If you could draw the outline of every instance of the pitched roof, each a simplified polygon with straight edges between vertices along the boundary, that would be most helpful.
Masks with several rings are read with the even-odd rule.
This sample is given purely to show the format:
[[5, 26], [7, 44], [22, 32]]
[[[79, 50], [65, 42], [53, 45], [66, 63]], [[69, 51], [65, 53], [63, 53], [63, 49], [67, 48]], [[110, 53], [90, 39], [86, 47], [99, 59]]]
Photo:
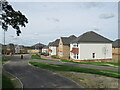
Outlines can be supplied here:
[[48, 49], [48, 46], [45, 46], [41, 49]]
[[50, 46], [58, 46], [60, 39], [56, 39], [54, 42], [50, 42], [49, 45]]
[[49, 42], [48, 46], [53, 46], [51, 45], [55, 42]]
[[63, 44], [64, 45], [69, 45], [73, 40], [77, 38], [75, 35], [72, 35], [68, 37], [61, 37]]
[[112, 47], [116, 48], [120, 48], [120, 39], [115, 40], [112, 44]]
[[88, 32], [87, 32], [83, 34], [73, 41], [72, 43], [76, 43], [85, 42], [90, 42], [95, 43], [93, 42], [98, 43], [112, 43], [112, 41], [96, 33], [92, 31]]
[[31, 47], [33, 48], [40, 49], [44, 47], [46, 45], [39, 43], [36, 44]]

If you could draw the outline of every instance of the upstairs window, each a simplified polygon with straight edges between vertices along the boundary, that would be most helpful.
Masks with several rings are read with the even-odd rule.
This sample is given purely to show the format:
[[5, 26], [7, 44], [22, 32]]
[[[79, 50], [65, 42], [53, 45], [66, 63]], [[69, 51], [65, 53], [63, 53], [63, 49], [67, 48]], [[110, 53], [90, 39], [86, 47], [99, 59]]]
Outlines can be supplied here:
[[75, 48], [78, 48], [78, 44], [73, 44], [74, 49]]
[[60, 48], [62, 48], [62, 44], [60, 44]]

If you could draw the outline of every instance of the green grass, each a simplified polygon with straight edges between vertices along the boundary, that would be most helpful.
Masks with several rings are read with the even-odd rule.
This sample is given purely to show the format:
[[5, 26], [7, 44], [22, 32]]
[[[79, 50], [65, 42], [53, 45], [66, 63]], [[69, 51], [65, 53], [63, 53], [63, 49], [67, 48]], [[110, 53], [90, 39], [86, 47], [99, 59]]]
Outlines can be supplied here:
[[33, 59], [41, 59], [41, 56], [37, 54], [33, 55], [30, 57]]
[[3, 89], [8, 88], [12, 88], [12, 90], [16, 90], [14, 88], [14, 86], [11, 80], [9, 79], [11, 78], [9, 78], [5, 75], [3, 73], [2, 78], [2, 87]]
[[11, 59], [4, 57], [3, 59], [2, 57], [2, 62], [3, 64]]
[[[76, 62], [71, 60], [61, 59], [62, 62], [67, 62], [71, 63], [84, 64], [92, 65], [101, 66], [113, 67], [119, 67], [120, 65], [120, 63], [110, 62]], [[113, 66], [111, 66], [111, 65], [112, 65]]]
[[[84, 64], [92, 65], [101, 66], [114, 67], [119, 67], [120, 65], [120, 63], [110, 62], [76, 62], [71, 60], [61, 59], [60, 62], [67, 62], [71, 63]], [[40, 55], [32, 55], [31, 58], [33, 59], [46, 60], [50, 61], [54, 61], [56, 60], [44, 59], [40, 57], [38, 56]], [[57, 57], [53, 56], [53, 58], [59, 59]], [[55, 61], [58, 62], [60, 61]]]
[[31, 58], [34, 59], [43, 60], [54, 61], [56, 60], [53, 60], [41, 58], [41, 56], [40, 56], [36, 54], [37, 55], [32, 55]]
[[50, 56], [55, 59], [61, 59], [59, 57], [55, 56]]
[[103, 75], [104, 76], [116, 78], [120, 78], [120, 72], [114, 71], [105, 70], [95, 69], [86, 68], [80, 67], [72, 67], [74, 66], [70, 67], [72, 66], [60, 65], [52, 64], [44, 63], [32, 62], [28, 62], [31, 64], [38, 67], [45, 69], [59, 71], [63, 71], [70, 72], [68, 71], [75, 72], [87, 73], [94, 74]]

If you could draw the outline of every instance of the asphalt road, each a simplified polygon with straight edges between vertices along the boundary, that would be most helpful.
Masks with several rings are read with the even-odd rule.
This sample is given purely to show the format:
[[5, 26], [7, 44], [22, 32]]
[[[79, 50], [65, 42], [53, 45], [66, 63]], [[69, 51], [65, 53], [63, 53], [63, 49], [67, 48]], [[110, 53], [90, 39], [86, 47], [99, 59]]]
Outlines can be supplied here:
[[25, 55], [24, 57], [25, 58], [21, 60], [20, 57], [20, 56], [9, 57], [12, 59], [12, 60], [4, 65], [3, 68], [7, 71], [14, 75], [15, 76], [20, 79], [23, 84], [24, 88], [82, 88], [82, 86], [66, 78], [55, 73], [51, 72], [47, 70], [42, 69], [34, 67], [35, 66], [28, 65], [28, 63], [30, 60], [29, 55]]

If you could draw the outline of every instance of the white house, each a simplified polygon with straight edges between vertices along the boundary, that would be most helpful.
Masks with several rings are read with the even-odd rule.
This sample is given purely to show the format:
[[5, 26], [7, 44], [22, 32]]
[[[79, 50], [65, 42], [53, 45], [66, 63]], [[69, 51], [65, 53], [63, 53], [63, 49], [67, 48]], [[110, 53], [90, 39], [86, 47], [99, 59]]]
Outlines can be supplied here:
[[49, 46], [49, 55], [53, 56], [57, 56], [58, 54], [58, 46], [60, 39], [55, 40], [54, 42], [50, 42], [48, 46]]
[[24, 47], [25, 46], [19, 45], [15, 45], [15, 53], [22, 53], [22, 51]]
[[48, 46], [46, 46], [42, 48], [42, 53], [48, 53], [48, 48], [49, 50]]
[[92, 31], [88, 32], [87, 32], [83, 34], [73, 41], [72, 42], [70, 45], [70, 58], [76, 60], [87, 60], [102, 59], [112, 59], [112, 41]]

